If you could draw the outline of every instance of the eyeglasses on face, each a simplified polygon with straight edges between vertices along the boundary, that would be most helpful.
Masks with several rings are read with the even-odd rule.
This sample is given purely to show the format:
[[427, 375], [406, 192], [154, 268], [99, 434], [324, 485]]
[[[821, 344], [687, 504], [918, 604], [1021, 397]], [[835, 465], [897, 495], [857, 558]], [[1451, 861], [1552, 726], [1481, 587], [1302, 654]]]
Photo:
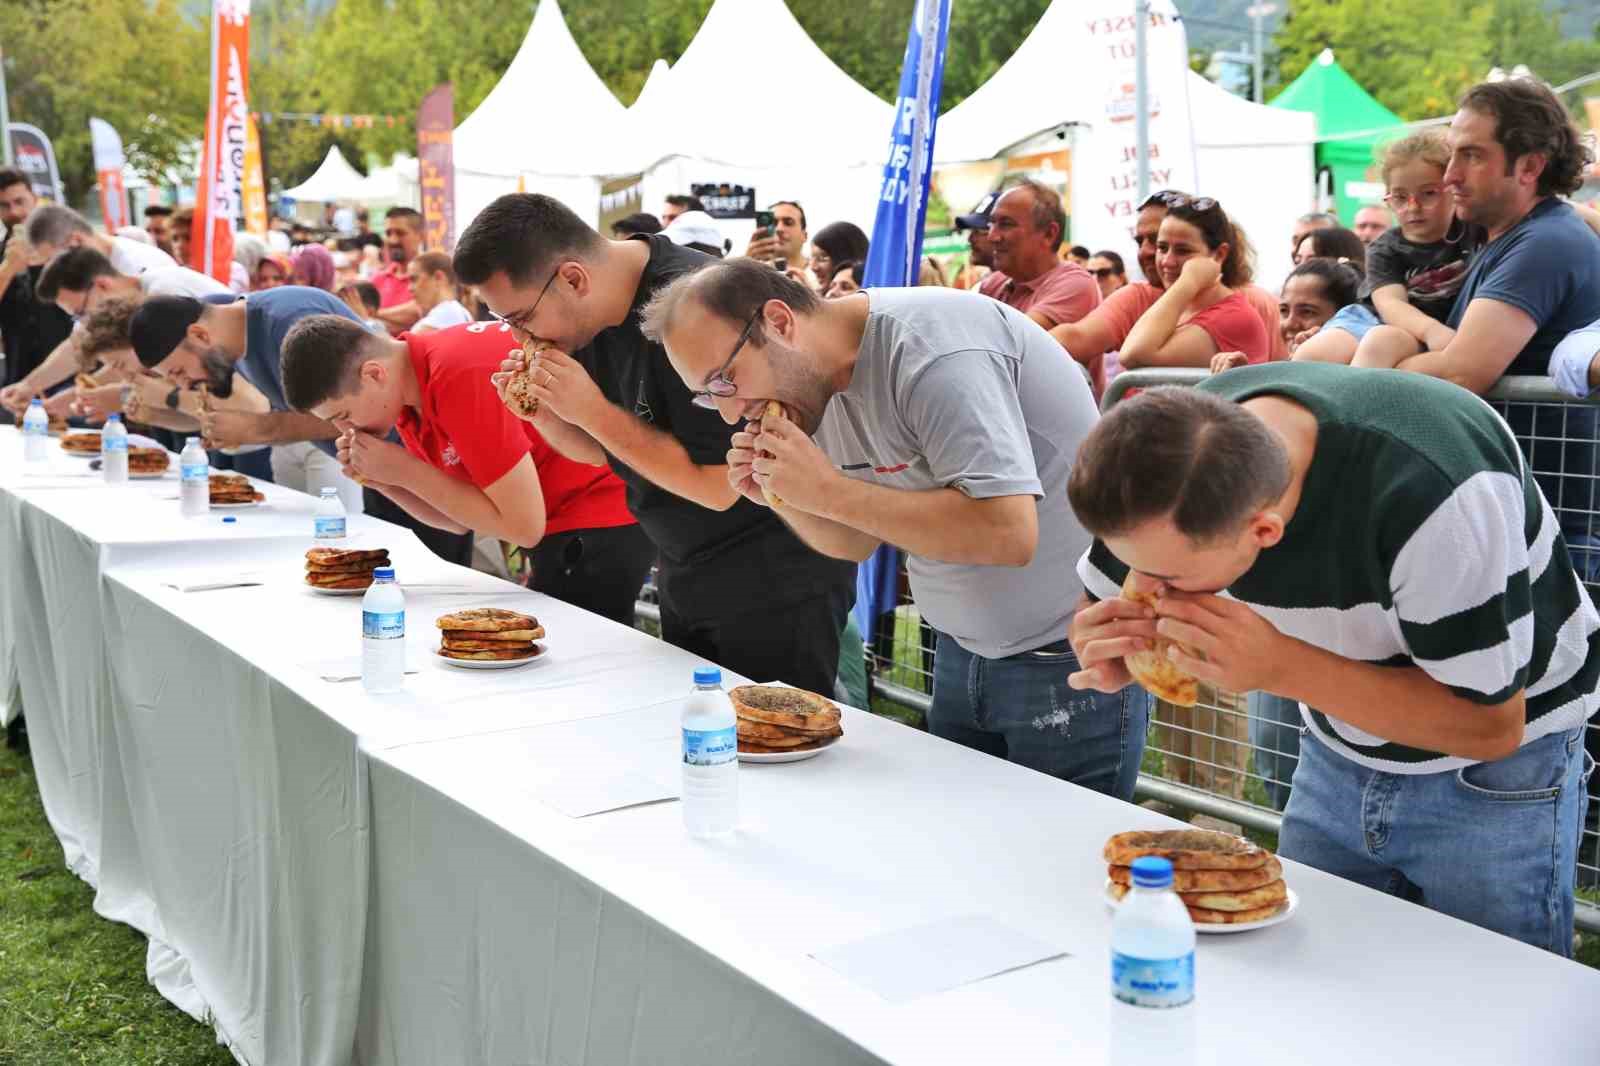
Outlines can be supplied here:
[[1397, 192], [1388, 194], [1384, 198], [1384, 202], [1397, 211], [1402, 209], [1409, 203], [1414, 202], [1420, 207], [1426, 209], [1436, 205], [1444, 194], [1444, 189], [1437, 187], [1420, 189], [1414, 193]]
[[694, 392], [692, 403], [703, 408], [715, 409], [716, 398], [728, 398], [737, 394], [737, 385], [725, 375], [750, 338], [755, 324], [761, 315], [763, 308], [759, 307], [746, 323], [729, 355], [718, 371], [705, 381], [703, 388]]
[[491, 311], [490, 313], [496, 321], [517, 332], [528, 333], [527, 325], [531, 322], [545, 296], [558, 276], [561, 264], [558, 263], [541, 290], [533, 305], [526, 311], [507, 316]]

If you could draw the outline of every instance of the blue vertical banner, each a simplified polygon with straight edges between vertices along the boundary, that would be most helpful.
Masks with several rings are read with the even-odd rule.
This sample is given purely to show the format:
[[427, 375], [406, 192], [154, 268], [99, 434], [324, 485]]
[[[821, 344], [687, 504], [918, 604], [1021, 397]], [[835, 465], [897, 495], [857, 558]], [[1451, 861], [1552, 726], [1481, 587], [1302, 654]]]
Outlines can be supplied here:
[[[951, 0], [918, 0], [910, 25], [889, 147], [884, 168], [867, 262], [862, 287], [902, 287], [915, 285], [919, 272], [944, 65]], [[859, 566], [854, 617], [866, 643], [873, 641], [879, 616], [895, 607], [898, 591], [899, 551], [885, 544]]]

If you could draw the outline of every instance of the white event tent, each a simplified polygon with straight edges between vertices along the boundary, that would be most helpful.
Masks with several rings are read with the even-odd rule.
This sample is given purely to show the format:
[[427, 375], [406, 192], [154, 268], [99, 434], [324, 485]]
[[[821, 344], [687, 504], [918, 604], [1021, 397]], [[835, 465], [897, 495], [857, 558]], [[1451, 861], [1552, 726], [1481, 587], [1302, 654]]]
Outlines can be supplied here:
[[631, 161], [624, 149], [625, 109], [592, 69], [571, 34], [556, 0], [541, 0], [528, 32], [505, 74], [474, 111], [454, 131], [456, 226], [459, 234], [492, 199], [519, 188], [554, 196], [591, 224], [597, 224], [601, 175], [626, 172]]
[[[942, 163], [970, 162], [1059, 146], [1061, 129], [1070, 127], [1073, 242], [1121, 251], [1132, 264], [1131, 225], [1136, 192], [1133, 16], [1097, 14], [1075, 0], [1055, 0], [1011, 58], [981, 87], [939, 120], [935, 157]], [[1308, 113], [1269, 108], [1233, 96], [1189, 70], [1186, 36], [1172, 0], [1154, 0], [1147, 29], [1152, 189], [1172, 187], [1217, 198], [1252, 238], [1258, 252], [1258, 278], [1271, 287], [1290, 270], [1287, 234], [1293, 218], [1311, 208], [1315, 118]]]
[[[715, 0], [695, 37], [671, 71], [652, 79], [660, 88], [647, 101], [641, 92], [640, 115], [628, 128], [637, 165], [628, 169], [642, 173], [643, 210], [658, 212], [664, 195], [687, 192], [694, 183], [736, 184], [756, 188], [759, 208], [779, 199], [796, 199], [805, 207], [812, 230], [835, 220], [849, 220], [871, 231], [894, 107], [857, 83], [819, 49], [781, 0]], [[740, 251], [753, 223], [721, 223]]]
[[283, 196], [299, 202], [312, 202], [323, 203], [364, 200], [368, 179], [359, 173], [344, 157], [336, 145], [331, 147], [316, 171], [302, 183], [283, 192]]

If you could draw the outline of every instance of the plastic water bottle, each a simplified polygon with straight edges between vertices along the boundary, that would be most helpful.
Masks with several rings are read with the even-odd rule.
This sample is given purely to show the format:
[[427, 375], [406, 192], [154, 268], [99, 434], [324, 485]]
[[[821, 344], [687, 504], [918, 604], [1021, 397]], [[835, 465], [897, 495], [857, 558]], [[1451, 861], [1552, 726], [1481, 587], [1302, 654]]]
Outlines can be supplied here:
[[49, 420], [42, 402], [39, 398], [34, 398], [30, 403], [23, 420], [24, 448], [24, 461], [30, 463], [44, 462], [48, 460], [48, 440]]
[[738, 783], [737, 720], [731, 700], [723, 690], [720, 668], [702, 667], [694, 671], [694, 687], [686, 701], [682, 717], [682, 807], [685, 824], [690, 836], [702, 838], [732, 833], [738, 823]]
[[392, 693], [402, 689], [405, 666], [405, 605], [403, 593], [396, 582], [393, 568], [386, 567], [374, 569], [374, 582], [365, 592], [362, 608], [363, 645], [362, 654], [362, 680], [364, 688], [370, 693]]
[[210, 502], [208, 457], [198, 436], [190, 436], [180, 455], [180, 510], [182, 515], [189, 517], [208, 515]]
[[314, 539], [317, 544], [330, 544], [345, 539], [347, 532], [346, 511], [337, 490], [332, 487], [325, 487], [320, 490], [320, 498], [315, 510], [314, 521]]
[[114, 413], [109, 416], [102, 432], [102, 473], [107, 484], [125, 484], [128, 480], [128, 434], [122, 422], [120, 414]]
[[1192, 1001], [1195, 987], [1194, 952], [1197, 938], [1186, 906], [1172, 889], [1173, 867], [1167, 858], [1148, 856], [1136, 859], [1131, 866], [1132, 889], [1118, 905], [1113, 921], [1111, 941], [1113, 997], [1125, 1003], [1142, 1007], [1176, 1008]]

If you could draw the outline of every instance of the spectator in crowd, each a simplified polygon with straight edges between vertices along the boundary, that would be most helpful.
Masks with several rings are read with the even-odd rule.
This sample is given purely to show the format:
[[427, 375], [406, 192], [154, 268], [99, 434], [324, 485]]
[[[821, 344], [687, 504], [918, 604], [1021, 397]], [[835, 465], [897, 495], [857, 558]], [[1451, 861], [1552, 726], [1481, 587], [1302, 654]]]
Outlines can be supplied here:
[[1086, 269], [1094, 276], [1103, 300], [1127, 284], [1126, 268], [1122, 257], [1119, 253], [1109, 250], [1102, 250], [1091, 256], [1086, 264]]
[[1156, 267], [1163, 281], [1163, 294], [1135, 323], [1120, 348], [1120, 362], [1126, 369], [1147, 366], [1208, 366], [1218, 352], [1241, 352], [1252, 363], [1267, 361], [1270, 353], [1268, 336], [1260, 318], [1239, 289], [1251, 281], [1250, 248], [1214, 198], [1175, 198], [1170, 201], [1158, 235]]
[[173, 249], [172, 256], [177, 263], [184, 266], [192, 266], [190, 258], [190, 241], [193, 227], [194, 209], [190, 207], [179, 207], [171, 216], [168, 229], [170, 241]]
[[176, 260], [175, 250], [171, 241], [170, 224], [174, 211], [172, 207], [162, 204], [150, 204], [145, 207], [143, 213], [144, 227], [156, 246]]
[[1290, 252], [1292, 257], [1297, 256], [1304, 237], [1314, 230], [1322, 228], [1337, 228], [1342, 225], [1336, 214], [1325, 212], [1310, 212], [1299, 217], [1293, 226]]
[[291, 284], [332, 292], [334, 287], [335, 267], [332, 254], [325, 246], [312, 244], [294, 250], [291, 254]]
[[1371, 246], [1374, 241], [1391, 227], [1391, 217], [1388, 209], [1382, 204], [1369, 203], [1362, 206], [1357, 212], [1354, 219], [1353, 230], [1364, 245]]
[[831, 283], [836, 265], [848, 261], [866, 263], [869, 249], [869, 238], [860, 228], [849, 222], [840, 221], [824, 226], [811, 240], [810, 272], [819, 291], [826, 292]]
[[336, 251], [332, 253], [334, 271], [333, 289], [336, 293], [346, 285], [358, 280], [355, 255], [354, 251]]
[[233, 259], [243, 272], [246, 279], [246, 291], [251, 291], [255, 286], [256, 277], [262, 261], [269, 253], [269, 248], [263, 239], [248, 233], [237, 233], [234, 239]]
[[1021, 311], [1045, 329], [1084, 318], [1100, 301], [1099, 290], [1092, 276], [1079, 263], [1059, 260], [1057, 253], [1064, 236], [1066, 217], [1059, 195], [1047, 185], [1030, 179], [1018, 183], [1001, 195], [990, 210], [988, 237], [994, 252], [995, 270], [980, 283], [978, 291]]
[[25, 236], [25, 222], [39, 205], [28, 177], [18, 169], [0, 168], [0, 222], [5, 228], [5, 239], [0, 244], [0, 347], [5, 357], [0, 383], [0, 396], [9, 400], [3, 405], [10, 410], [24, 410], [35, 392], [23, 385], [47, 357], [68, 339], [73, 323], [67, 313], [49, 303], [35, 299], [35, 289], [44, 267], [36, 264]]
[[370, 223], [370, 213], [367, 207], [358, 207], [355, 214], [356, 230], [353, 240], [358, 249], [372, 247], [381, 250], [384, 245], [383, 236], [372, 231]]
[[702, 211], [688, 211], [679, 215], [661, 233], [675, 244], [718, 258], [723, 257], [727, 244], [711, 215]]
[[1327, 227], [1311, 231], [1302, 239], [1293, 259], [1295, 266], [1311, 258], [1329, 258], [1348, 261], [1365, 269], [1366, 246], [1353, 231], [1339, 227]]
[[956, 233], [967, 231], [969, 252], [967, 264], [955, 280], [954, 287], [961, 289], [976, 289], [994, 266], [994, 255], [988, 232], [990, 213], [1000, 193], [990, 193], [981, 200], [970, 213], [955, 217], [954, 226]]
[[[640, 311], [658, 288], [716, 261], [673, 243], [663, 234], [617, 242], [604, 239], [558, 201], [535, 193], [501, 196], [474, 219], [457, 244], [455, 263], [459, 278], [477, 286], [486, 303], [511, 326], [519, 342], [549, 342], [528, 373], [539, 410], [531, 419], [543, 438], [571, 459], [610, 467], [627, 484], [629, 508], [659, 551], [658, 587], [663, 638], [751, 678], [780, 679], [812, 691], [831, 692], [838, 667], [840, 637], [855, 589], [855, 567], [812, 553], [773, 513], [739, 497], [726, 478], [730, 430], [713, 411], [702, 408], [672, 370], [661, 347], [640, 333]], [[526, 368], [523, 360], [510, 358], [495, 383], [504, 391], [509, 374]]]
[[860, 291], [859, 279], [864, 268], [864, 262], [846, 260], [836, 265], [830, 284], [825, 293], [826, 297], [831, 299], [849, 295]]
[[947, 284], [942, 267], [933, 256], [924, 256], [920, 265], [916, 286], [923, 287], [946, 287]]
[[[513, 415], [486, 384], [509, 350], [518, 347], [508, 326], [486, 323], [468, 328], [426, 333], [419, 328], [398, 339], [376, 336], [343, 316], [319, 315], [300, 320], [284, 339], [283, 370], [286, 398], [293, 408], [328, 420], [340, 430], [339, 457], [346, 471], [429, 525], [462, 533], [470, 531], [533, 550], [532, 588], [631, 627], [638, 595], [654, 559], [654, 548], [627, 510], [624, 485], [608, 468], [567, 459], [548, 445], [533, 426]], [[411, 269], [437, 255], [430, 251], [412, 260]], [[384, 439], [398, 429], [401, 445]]]
[[647, 235], [661, 232], [664, 228], [662, 221], [655, 216], [645, 212], [637, 212], [624, 217], [614, 222], [611, 227], [612, 237], [619, 240], [639, 234]]
[[278, 253], [270, 253], [262, 258], [253, 281], [251, 291], [265, 291], [290, 284], [293, 271], [291, 256]]
[[1292, 356], [1298, 358], [1298, 350], [1309, 341], [1345, 308], [1358, 302], [1365, 278], [1353, 263], [1323, 258], [1313, 258], [1295, 267], [1284, 283], [1280, 307], [1280, 332]]
[[[1075, 687], [1115, 692], [1128, 682], [1123, 656], [1159, 636], [1179, 642], [1169, 654], [1179, 669], [1222, 690], [1271, 692], [1304, 704], [1306, 730], [1279, 839], [1281, 855], [1567, 957], [1572, 953], [1575, 861], [1584, 801], [1583, 727], [1600, 705], [1600, 616], [1578, 582], [1551, 511], [1504, 421], [1476, 397], [1418, 375], [1378, 374], [1299, 362], [1231, 371], [1191, 388], [1156, 388], [1115, 406], [1083, 443], [1067, 489], [1074, 510], [1096, 541], [1079, 566], [1084, 585], [1099, 602], [1078, 611], [1070, 638], [1085, 668], [1071, 679]], [[1153, 610], [1118, 596], [1128, 578], [1156, 596]]]
[[423, 219], [420, 213], [410, 207], [389, 208], [385, 216], [385, 242], [386, 264], [369, 279], [378, 288], [382, 301], [379, 316], [394, 334], [403, 331], [416, 323], [422, 313], [416, 304], [409, 282], [408, 265], [421, 251]]
[[412, 327], [411, 332], [421, 333], [443, 329], [472, 322], [474, 317], [460, 301], [456, 275], [450, 257], [441, 252], [425, 252], [412, 259], [407, 268], [412, 291], [422, 318]]
[[688, 211], [702, 212], [706, 210], [702, 201], [698, 196], [679, 194], [665, 196], [663, 211], [659, 214], [663, 229], [671, 225], [678, 216]]
[[97, 233], [86, 218], [77, 212], [61, 205], [49, 204], [38, 206], [29, 214], [26, 224], [26, 236], [34, 266], [46, 263], [58, 253], [76, 247], [92, 247], [106, 256], [118, 273], [137, 276], [147, 270], [176, 267], [177, 263], [168, 255], [152, 245], [122, 237]]
[[[794, 201], [779, 201], [770, 207], [775, 223], [770, 233], [758, 226], [747, 247], [745, 256], [770, 264], [780, 258], [786, 262], [787, 268], [803, 276], [807, 275], [808, 266], [804, 251], [808, 238], [807, 216], [800, 204]], [[815, 278], [807, 282], [815, 286]]]
[[[1442, 133], [1426, 129], [1394, 141], [1384, 148], [1380, 166], [1388, 200], [1399, 217], [1399, 226], [1380, 236], [1367, 251], [1367, 276], [1361, 299], [1344, 308], [1296, 352], [1296, 359], [1391, 367], [1423, 346], [1447, 344], [1451, 332], [1445, 323], [1460, 291], [1473, 255], [1484, 241], [1481, 228], [1456, 217], [1454, 198], [1443, 183], [1451, 149]], [[1373, 332], [1383, 322], [1395, 328]]]
[[[747, 501], [774, 509], [814, 548], [838, 559], [863, 560], [885, 542], [908, 552], [911, 587], [920, 612], [938, 631], [928, 728], [934, 734], [1120, 798], [1131, 800], [1144, 736], [1143, 700], [1126, 690], [1087, 700], [1068, 691], [1066, 677], [1077, 668], [1066, 641], [1075, 560], [1090, 543], [1061, 494], [1079, 443], [1096, 421], [1096, 407], [1081, 375], [1027, 316], [998, 303], [939, 289], [880, 289], [835, 300], [818, 300], [808, 287], [748, 260], [734, 260], [676, 281], [646, 309], [646, 335], [663, 342], [682, 383], [714, 403], [727, 423], [745, 422], [728, 453], [727, 478]], [[766, 413], [769, 400], [783, 405], [787, 418]]]
[[364, 325], [371, 331], [387, 334], [386, 326], [377, 317], [381, 298], [375, 286], [365, 281], [356, 281], [343, 286], [338, 292], [339, 298], [362, 320]]
[[1093, 256], [1087, 247], [1082, 245], [1072, 245], [1069, 250], [1067, 257], [1070, 261], [1087, 268], [1089, 261]]

